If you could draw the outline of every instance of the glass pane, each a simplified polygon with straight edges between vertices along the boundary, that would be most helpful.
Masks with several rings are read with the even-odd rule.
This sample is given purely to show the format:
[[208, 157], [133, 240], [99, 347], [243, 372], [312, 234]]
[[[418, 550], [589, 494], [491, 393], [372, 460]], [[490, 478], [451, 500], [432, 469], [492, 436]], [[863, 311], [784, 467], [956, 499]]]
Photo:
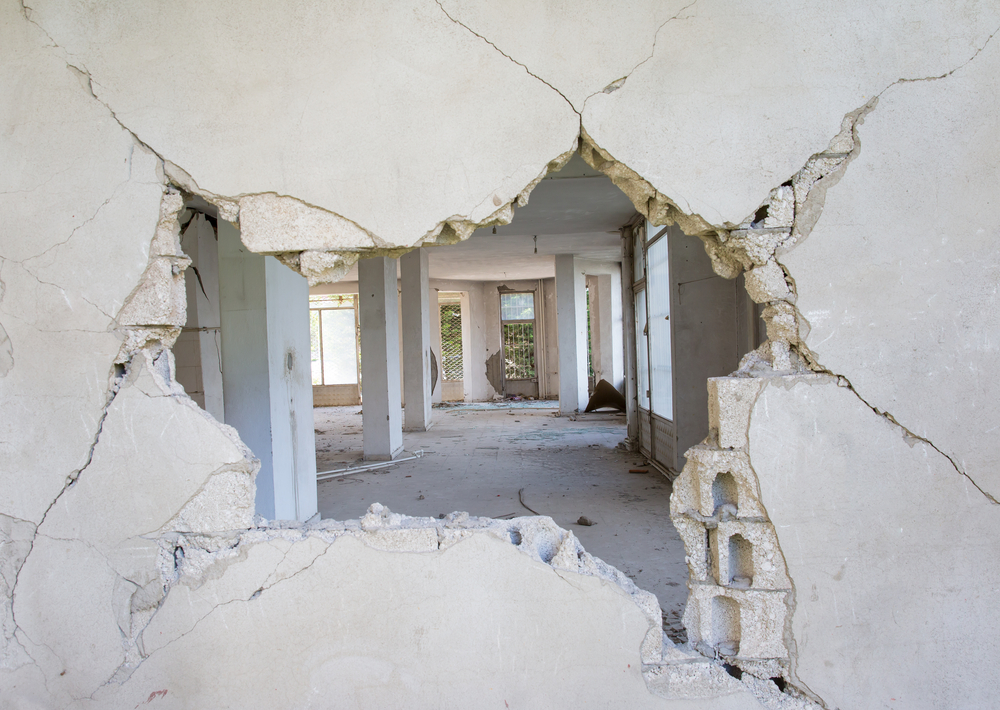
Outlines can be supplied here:
[[645, 261], [643, 252], [644, 244], [643, 234], [649, 223], [647, 222], [643, 225], [636, 225], [633, 231], [633, 281], [638, 281], [644, 278]]
[[344, 384], [357, 384], [357, 342], [355, 326], [355, 313], [353, 309], [324, 310], [320, 311], [322, 322], [323, 365], [324, 381], [325, 385]]
[[533, 293], [509, 293], [507, 294], [501, 294], [501, 320], [534, 320], [534, 310]]
[[638, 399], [640, 407], [648, 410], [650, 401], [648, 396], [649, 382], [648, 342], [646, 332], [647, 323], [646, 314], [646, 299], [644, 290], [640, 290], [635, 293], [636, 331], [637, 369], [637, 381]]
[[531, 379], [536, 376], [535, 369], [534, 323], [503, 323], [502, 328], [502, 333], [505, 367], [505, 378], [509, 380], [524, 379]]
[[311, 364], [312, 382], [313, 385], [323, 385], [320, 342], [320, 324], [319, 311], [311, 310], [310, 315]]
[[668, 237], [664, 236], [647, 249], [647, 278], [651, 411], [669, 420], [673, 420], [671, 327], [669, 322], [670, 308], [670, 287]]
[[462, 323], [460, 303], [441, 303], [440, 308], [441, 336], [441, 358], [442, 380], [453, 381], [463, 381]]
[[592, 332], [591, 327], [592, 321], [591, 314], [590, 290], [588, 286], [585, 290], [586, 296], [587, 339], [588, 365], [588, 377], [592, 379], [595, 375], [593, 368]]

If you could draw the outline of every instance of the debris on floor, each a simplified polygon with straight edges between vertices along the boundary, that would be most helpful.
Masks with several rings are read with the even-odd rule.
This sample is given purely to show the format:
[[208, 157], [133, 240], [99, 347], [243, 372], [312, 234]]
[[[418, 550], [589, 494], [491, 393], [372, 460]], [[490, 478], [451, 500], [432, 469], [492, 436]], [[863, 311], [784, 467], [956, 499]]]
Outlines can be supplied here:
[[577, 521], [577, 524], [583, 526], [592, 526], [597, 524], [589, 518], [585, 516], [580, 516]]

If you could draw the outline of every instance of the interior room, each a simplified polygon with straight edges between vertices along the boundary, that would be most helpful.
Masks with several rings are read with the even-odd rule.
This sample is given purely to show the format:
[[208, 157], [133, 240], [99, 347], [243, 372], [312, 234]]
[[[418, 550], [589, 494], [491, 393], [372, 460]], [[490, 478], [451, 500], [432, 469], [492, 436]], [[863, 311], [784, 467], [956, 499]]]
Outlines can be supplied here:
[[[338, 280], [303, 289], [303, 280], [272, 258], [245, 254], [231, 227], [221, 227], [209, 206], [191, 201], [182, 240], [197, 278], [188, 280], [189, 320], [175, 350], [177, 378], [198, 402], [235, 422], [243, 437], [270, 449], [272, 485], [259, 494], [258, 513], [266, 518], [283, 501], [301, 516], [315, 487], [316, 516], [337, 521], [360, 517], [376, 501], [406, 515], [441, 518], [456, 511], [497, 519], [544, 514], [575, 534], [589, 550], [659, 597], [666, 632], [677, 642], [687, 641], [681, 621], [687, 596], [683, 541], [669, 521], [672, 482], [684, 465], [683, 452], [709, 435], [706, 378], [731, 373], [762, 338], [759, 316], [740, 279], [726, 280], [715, 274], [701, 241], [672, 227], [652, 227], [613, 182], [574, 153], [562, 169], [545, 176], [508, 223], [486, 226], [458, 244], [420, 248], [398, 258], [362, 258]], [[268, 341], [297, 342], [277, 363], [250, 355], [263, 346], [246, 341], [248, 326], [255, 321]], [[311, 387], [288, 385], [289, 360], [309, 352]], [[275, 398], [274, 375], [266, 393], [249, 385], [276, 364], [286, 386]], [[256, 321], [245, 306], [255, 296], [264, 306]], [[296, 484], [282, 491], [280, 469]], [[264, 293], [252, 278], [263, 269]], [[301, 452], [315, 449], [315, 468]], [[313, 439], [304, 430], [312, 413]], [[311, 395], [312, 411], [300, 406]]]

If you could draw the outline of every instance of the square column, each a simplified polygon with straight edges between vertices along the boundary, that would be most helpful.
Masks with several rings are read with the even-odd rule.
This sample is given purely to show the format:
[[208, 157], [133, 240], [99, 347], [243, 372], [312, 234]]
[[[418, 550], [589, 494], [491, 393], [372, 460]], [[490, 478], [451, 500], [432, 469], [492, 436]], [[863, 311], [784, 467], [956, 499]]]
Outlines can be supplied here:
[[219, 219], [219, 279], [225, 423], [234, 427], [262, 464], [256, 479], [256, 512], [267, 519], [306, 521], [318, 511], [311, 375], [308, 285], [305, 279], [273, 258], [250, 252], [241, 241], [237, 227]]
[[403, 379], [405, 407], [404, 416], [404, 427], [406, 431], [424, 431], [431, 427], [431, 400], [432, 396], [430, 350], [431, 339], [428, 258], [425, 248], [418, 248], [402, 256], [400, 260], [402, 315]]
[[397, 260], [385, 257], [361, 259], [358, 263], [359, 287], [359, 315], [361, 334], [363, 441], [364, 458], [368, 460], [392, 460], [402, 451], [402, 418], [400, 376], [399, 314], [396, 271]]
[[623, 392], [624, 380], [624, 358], [620, 274], [612, 273], [586, 276], [586, 282], [590, 292], [591, 357], [595, 376], [595, 384], [603, 378], [619, 390]]
[[586, 407], [588, 398], [587, 347], [587, 326], [585, 276], [573, 254], [555, 255], [556, 302], [559, 363], [559, 408], [561, 414], [573, 413]]

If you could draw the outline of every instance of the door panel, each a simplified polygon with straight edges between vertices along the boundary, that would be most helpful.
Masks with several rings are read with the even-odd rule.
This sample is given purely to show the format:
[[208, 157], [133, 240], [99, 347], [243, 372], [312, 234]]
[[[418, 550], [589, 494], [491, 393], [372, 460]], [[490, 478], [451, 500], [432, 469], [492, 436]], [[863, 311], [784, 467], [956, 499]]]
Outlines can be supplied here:
[[727, 280], [715, 274], [701, 240], [684, 234], [679, 228], [671, 227], [669, 232], [670, 262], [673, 307], [671, 311], [674, 359], [674, 419], [676, 431], [676, 470], [683, 466], [683, 454], [689, 448], [701, 442], [708, 434], [708, 409], [707, 378], [726, 376], [738, 368], [739, 346], [736, 329], [736, 280]]

